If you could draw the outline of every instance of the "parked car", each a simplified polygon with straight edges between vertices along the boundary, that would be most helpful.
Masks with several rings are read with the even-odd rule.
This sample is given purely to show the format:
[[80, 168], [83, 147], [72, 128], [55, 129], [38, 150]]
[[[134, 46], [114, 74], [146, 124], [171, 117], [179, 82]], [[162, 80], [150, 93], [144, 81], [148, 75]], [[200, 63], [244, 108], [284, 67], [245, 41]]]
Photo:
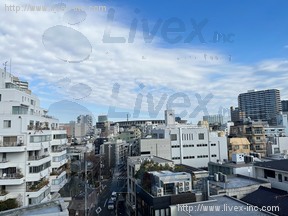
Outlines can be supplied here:
[[111, 200], [114, 201], [116, 201], [117, 197], [117, 193], [114, 191], [113, 191], [111, 196]]
[[108, 210], [113, 210], [114, 208], [114, 201], [110, 199], [108, 202], [107, 206]]

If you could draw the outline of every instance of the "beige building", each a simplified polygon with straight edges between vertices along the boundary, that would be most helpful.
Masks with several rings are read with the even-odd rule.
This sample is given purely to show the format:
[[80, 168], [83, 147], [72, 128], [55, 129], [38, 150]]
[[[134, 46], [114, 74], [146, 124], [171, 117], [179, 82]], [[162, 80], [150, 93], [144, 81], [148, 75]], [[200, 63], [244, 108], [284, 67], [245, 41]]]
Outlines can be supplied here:
[[252, 121], [254, 122], [249, 122], [242, 125], [232, 126], [231, 125], [230, 134], [234, 137], [246, 137], [250, 143], [250, 152], [254, 152], [262, 154], [260, 155], [262, 156], [266, 156], [266, 143], [264, 126], [264, 122], [260, 121]]
[[232, 154], [235, 153], [241, 153], [248, 154], [249, 156], [250, 150], [250, 143], [247, 138], [228, 138], [228, 156], [229, 160], [232, 160]]

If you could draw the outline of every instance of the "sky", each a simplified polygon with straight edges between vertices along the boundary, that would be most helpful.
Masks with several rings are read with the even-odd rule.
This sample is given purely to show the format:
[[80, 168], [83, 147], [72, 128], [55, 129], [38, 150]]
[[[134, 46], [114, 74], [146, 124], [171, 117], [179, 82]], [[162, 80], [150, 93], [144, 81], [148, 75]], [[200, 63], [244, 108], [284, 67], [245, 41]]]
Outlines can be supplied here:
[[201, 120], [203, 115], [221, 114], [227, 117], [230, 106], [237, 106], [237, 98], [239, 94], [252, 89], [280, 89], [282, 99], [288, 99], [287, 73], [288, 59], [288, 2], [284, 0], [275, 1], [269, 0], [233, 0], [193, 0], [167, 1], [119, 0], [85, 1], [67, 0], [39, 0], [23, 1], [5, 0], [0, 3], [0, 45], [1, 66], [8, 60], [7, 71], [11, 62], [11, 73], [28, 82], [30, 88], [40, 99], [41, 105], [62, 122], [69, 122], [81, 114], [90, 114], [96, 119], [99, 114], [107, 114], [110, 120], [119, 121], [130, 119], [164, 119], [164, 109], [175, 109], [176, 115], [194, 124]]

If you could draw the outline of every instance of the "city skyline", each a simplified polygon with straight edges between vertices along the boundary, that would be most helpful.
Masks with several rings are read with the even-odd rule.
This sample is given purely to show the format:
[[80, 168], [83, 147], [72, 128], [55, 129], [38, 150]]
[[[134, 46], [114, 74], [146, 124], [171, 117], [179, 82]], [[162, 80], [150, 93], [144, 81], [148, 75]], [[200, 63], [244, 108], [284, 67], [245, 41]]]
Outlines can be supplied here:
[[[271, 1], [264, 2], [256, 1], [243, 3], [239, 1], [234, 2], [184, 1], [180, 3], [159, 1], [155, 2], [127, 1], [83, 1], [40, 2], [30, 1], [29, 6], [23, 1], [9, 1], [2, 4], [1, 11], [0, 34], [2, 63], [8, 61], [7, 71], [10, 71], [9, 60], [12, 59], [11, 72], [22, 80], [28, 81], [31, 89], [41, 99], [42, 107], [46, 108], [62, 122], [73, 120], [80, 114], [92, 114], [94, 118], [101, 114], [108, 114], [114, 106], [116, 112], [130, 113], [130, 119], [153, 118], [164, 119], [163, 112], [169, 104], [169, 99], [182, 104], [175, 108], [177, 114], [183, 113], [183, 118], [195, 123], [207, 114], [201, 110], [194, 119], [189, 117], [201, 102], [206, 98], [207, 111], [210, 115], [219, 114], [219, 110], [229, 110], [230, 106], [236, 107], [238, 95], [252, 89], [262, 90], [267, 89], [279, 89], [281, 93], [281, 100], [288, 99], [288, 90], [285, 85], [288, 47], [286, 22], [288, 18], [285, 10], [287, 3], [281, 0], [276, 4]], [[9, 11], [13, 5], [21, 5], [23, 10], [35, 5], [46, 5], [51, 7], [61, 3], [67, 5], [64, 11]], [[105, 11], [94, 11], [91, 6], [107, 6]], [[111, 120], [119, 121], [126, 118], [115, 117], [109, 116]], [[81, 6], [83, 12], [69, 10]], [[155, 112], [149, 112], [149, 103]], [[184, 102], [187, 95], [189, 99], [189, 104]], [[115, 41], [112, 37], [121, 37]], [[148, 27], [150, 34], [145, 34]], [[150, 102], [146, 101], [150, 94]]]

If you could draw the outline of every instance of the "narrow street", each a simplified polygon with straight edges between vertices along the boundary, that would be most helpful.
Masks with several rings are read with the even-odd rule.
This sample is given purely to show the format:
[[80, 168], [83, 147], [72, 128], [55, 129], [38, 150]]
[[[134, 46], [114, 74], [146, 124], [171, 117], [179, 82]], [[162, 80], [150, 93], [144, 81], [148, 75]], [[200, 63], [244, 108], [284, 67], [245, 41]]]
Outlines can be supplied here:
[[[116, 205], [114, 209], [115, 210], [108, 210], [107, 205], [113, 191], [117, 192], [121, 192], [121, 193], [125, 192], [124, 189], [124, 187], [126, 183], [126, 173], [123, 169], [119, 171], [117, 166], [115, 169], [114, 167], [113, 178], [111, 179], [102, 181], [102, 187], [103, 189], [101, 193], [98, 198], [98, 205], [96, 208], [94, 216], [99, 216], [116, 215]], [[98, 215], [96, 212], [97, 208], [99, 211], [101, 207], [101, 210]]]

